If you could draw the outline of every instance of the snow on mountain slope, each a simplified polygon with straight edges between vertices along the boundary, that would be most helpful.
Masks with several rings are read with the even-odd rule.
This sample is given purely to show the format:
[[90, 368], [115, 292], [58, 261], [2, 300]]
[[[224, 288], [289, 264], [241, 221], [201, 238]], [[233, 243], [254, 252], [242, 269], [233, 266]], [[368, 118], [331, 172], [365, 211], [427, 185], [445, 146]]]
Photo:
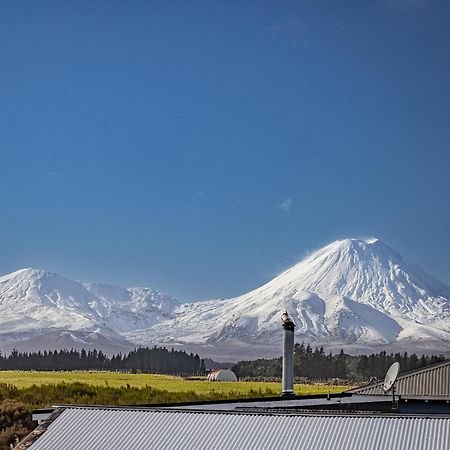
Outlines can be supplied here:
[[124, 341], [120, 332], [143, 327], [149, 327], [160, 321], [171, 317], [178, 303], [169, 296], [154, 290], [145, 288], [132, 288], [128, 289], [104, 284], [79, 283], [57, 274], [35, 269], [23, 269], [0, 278], [0, 340], [5, 341], [21, 340], [57, 330], [88, 331], [99, 331], [103, 337]]
[[[239, 355], [266, 356], [275, 348], [278, 353], [281, 342], [280, 311], [288, 310], [296, 322], [296, 339], [335, 348], [373, 349], [379, 344], [410, 351], [417, 346], [424, 350], [446, 351], [450, 342], [450, 288], [404, 259], [395, 251], [376, 239], [348, 239], [335, 242], [313, 253], [291, 268], [261, 287], [233, 299], [180, 304], [170, 297], [152, 289], [140, 288], [125, 288], [105, 284], [79, 283], [56, 274], [33, 269], [25, 269], [0, 278], [0, 342], [21, 340], [25, 346], [43, 345], [51, 340], [90, 346], [100, 341], [109, 347], [134, 345], [180, 345], [209, 356], [218, 356], [226, 350], [228, 357]], [[256, 355], [255, 348], [263, 349]]]
[[154, 341], [166, 343], [223, 345], [227, 342], [243, 342], [251, 344], [279, 345], [280, 323], [279, 319], [280, 311], [287, 310], [295, 319], [297, 340], [302, 339], [313, 342], [340, 344], [356, 343], [369, 346], [390, 343], [404, 339], [412, 341], [417, 331], [421, 341], [441, 339], [450, 342], [450, 289], [401, 257], [397, 252], [376, 239], [361, 240], [347, 239], [335, 242], [319, 250], [263, 286], [246, 294], [230, 300], [216, 300], [182, 305], [176, 312], [175, 317], [166, 322], [147, 329], [126, 333], [127, 338], [135, 342]]
[[0, 278], [0, 302], [1, 334], [16, 333], [24, 335], [55, 327], [61, 328], [84, 329], [96, 326], [95, 320], [91, 316], [91, 311], [88, 304], [89, 300], [89, 293], [81, 284], [55, 274], [34, 269], [24, 269]]
[[94, 284], [84, 283], [84, 285], [89, 292], [95, 296], [89, 303], [89, 307], [113, 329], [118, 332], [123, 332], [141, 328], [149, 327], [166, 319], [172, 316], [175, 308], [179, 306], [178, 302], [168, 295], [152, 289], [146, 288], [130, 288], [126, 289], [121, 287], [104, 284]]

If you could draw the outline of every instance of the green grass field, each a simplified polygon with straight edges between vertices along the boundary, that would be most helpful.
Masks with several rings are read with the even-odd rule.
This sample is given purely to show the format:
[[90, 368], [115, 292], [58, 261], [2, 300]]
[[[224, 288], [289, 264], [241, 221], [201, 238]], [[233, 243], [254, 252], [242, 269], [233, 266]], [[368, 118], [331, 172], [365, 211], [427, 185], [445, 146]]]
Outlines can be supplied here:
[[[16, 436], [23, 439], [35, 426], [31, 420], [31, 413], [34, 409], [64, 404], [93, 405], [156, 405], [186, 402], [216, 401], [225, 399], [232, 400], [276, 396], [280, 395], [281, 383], [273, 382], [210, 382], [205, 379], [190, 380], [172, 376], [143, 374], [127, 374], [108, 372], [46, 372], [0, 371], [0, 450], [7, 450], [15, 442]], [[340, 392], [349, 386], [330, 386], [323, 384], [304, 384], [295, 386], [296, 394], [328, 393]], [[11, 434], [10, 426], [4, 423], [14, 423], [16, 435]], [[7, 417], [5, 411], [9, 412]]]
[[[157, 389], [172, 392], [193, 391], [199, 394], [219, 393], [228, 394], [232, 393], [247, 394], [251, 391], [257, 391], [262, 393], [278, 395], [281, 389], [281, 383], [271, 382], [210, 382], [206, 380], [188, 380], [178, 377], [165, 375], [143, 374], [130, 374], [107, 372], [91, 372], [87, 371], [73, 372], [39, 372], [17, 371], [0, 371], [0, 383], [11, 384], [21, 389], [35, 385], [82, 382], [93, 386], [124, 387], [128, 386], [139, 388], [147, 386]], [[329, 393], [339, 392], [350, 388], [348, 386], [332, 386], [324, 384], [297, 384], [294, 391], [298, 394]]]

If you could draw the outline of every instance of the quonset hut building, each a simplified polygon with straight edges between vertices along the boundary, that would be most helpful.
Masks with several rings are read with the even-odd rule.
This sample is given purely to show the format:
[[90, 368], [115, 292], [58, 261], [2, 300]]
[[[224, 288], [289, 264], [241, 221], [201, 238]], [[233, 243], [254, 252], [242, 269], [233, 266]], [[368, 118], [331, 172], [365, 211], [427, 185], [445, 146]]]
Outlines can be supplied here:
[[228, 369], [216, 369], [211, 371], [210, 371], [207, 377], [208, 381], [221, 381], [236, 382], [237, 378], [234, 372]]

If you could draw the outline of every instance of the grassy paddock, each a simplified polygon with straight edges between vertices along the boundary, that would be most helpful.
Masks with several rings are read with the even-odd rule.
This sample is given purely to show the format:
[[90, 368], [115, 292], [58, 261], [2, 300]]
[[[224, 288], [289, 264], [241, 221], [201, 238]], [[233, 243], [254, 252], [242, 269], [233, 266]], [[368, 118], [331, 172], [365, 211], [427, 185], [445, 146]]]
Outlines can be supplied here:
[[[172, 376], [143, 374], [125, 374], [109, 372], [50, 372], [0, 371], [0, 450], [8, 450], [11, 444], [16, 444], [16, 439], [25, 437], [35, 426], [31, 421], [31, 410], [40, 407], [49, 407], [56, 404], [122, 405], [153, 404], [262, 397], [273, 396], [280, 394], [281, 383], [273, 382], [210, 382], [205, 379], [190, 380]], [[337, 392], [349, 387], [347, 386], [331, 386], [323, 384], [300, 384], [295, 386], [296, 393], [303, 394]]]
[[[0, 371], [0, 383], [5, 383], [13, 385], [19, 388], [25, 388], [36, 385], [80, 382], [93, 386], [111, 387], [115, 388], [128, 386], [139, 388], [149, 387], [170, 392], [181, 392], [192, 391], [198, 394], [228, 394], [233, 393], [245, 395], [257, 391], [267, 395], [278, 395], [281, 389], [281, 383], [273, 382], [210, 382], [206, 380], [187, 380], [180, 377], [152, 374], [132, 374], [109, 372], [79, 371], [75, 372]], [[298, 394], [331, 393], [346, 390], [350, 386], [338, 386], [322, 384], [297, 384], [294, 391]]]

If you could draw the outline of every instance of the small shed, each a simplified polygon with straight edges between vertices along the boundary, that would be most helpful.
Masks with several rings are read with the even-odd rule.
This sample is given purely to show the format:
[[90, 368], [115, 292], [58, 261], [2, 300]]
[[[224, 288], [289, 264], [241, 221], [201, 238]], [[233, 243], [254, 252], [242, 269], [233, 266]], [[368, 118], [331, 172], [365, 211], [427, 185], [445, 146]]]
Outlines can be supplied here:
[[236, 376], [234, 372], [228, 369], [214, 369], [209, 373], [207, 377], [208, 381], [223, 381], [234, 382], [238, 381]]

